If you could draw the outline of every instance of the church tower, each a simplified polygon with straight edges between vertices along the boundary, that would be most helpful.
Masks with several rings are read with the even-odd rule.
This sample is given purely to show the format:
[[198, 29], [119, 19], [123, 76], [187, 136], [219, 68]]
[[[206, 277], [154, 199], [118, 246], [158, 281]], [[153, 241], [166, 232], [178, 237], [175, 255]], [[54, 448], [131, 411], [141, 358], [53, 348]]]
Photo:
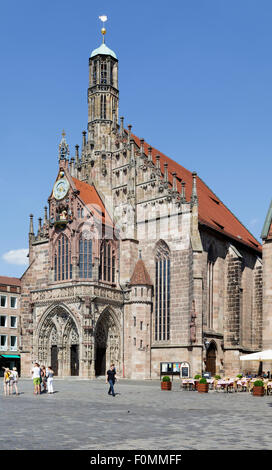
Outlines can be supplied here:
[[104, 26], [101, 31], [103, 36], [103, 41], [100, 47], [92, 51], [89, 61], [89, 77], [88, 100], [88, 140], [95, 150], [111, 151], [110, 135], [112, 131], [116, 131], [118, 120], [118, 103], [119, 99], [118, 82], [118, 60], [115, 53], [105, 45], [105, 35], [106, 31]]
[[[78, 179], [92, 185], [94, 184], [104, 197], [112, 198], [112, 164], [113, 152], [115, 148], [118, 129], [118, 109], [119, 101], [118, 78], [118, 60], [116, 54], [105, 43], [105, 38], [106, 30], [103, 25], [102, 31], [103, 42], [99, 47], [93, 50], [89, 59], [88, 113], [88, 131], [83, 131], [83, 136], [81, 158], [76, 155], [76, 175]], [[104, 22], [107, 18], [105, 17], [99, 17]]]

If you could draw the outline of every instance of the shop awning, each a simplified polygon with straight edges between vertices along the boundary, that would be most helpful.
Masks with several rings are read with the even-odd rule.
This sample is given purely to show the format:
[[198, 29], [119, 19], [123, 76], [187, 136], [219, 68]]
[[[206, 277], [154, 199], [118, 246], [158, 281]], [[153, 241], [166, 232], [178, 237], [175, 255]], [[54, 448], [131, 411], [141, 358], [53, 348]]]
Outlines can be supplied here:
[[9, 358], [20, 358], [20, 355], [9, 355], [1, 354], [0, 357]]

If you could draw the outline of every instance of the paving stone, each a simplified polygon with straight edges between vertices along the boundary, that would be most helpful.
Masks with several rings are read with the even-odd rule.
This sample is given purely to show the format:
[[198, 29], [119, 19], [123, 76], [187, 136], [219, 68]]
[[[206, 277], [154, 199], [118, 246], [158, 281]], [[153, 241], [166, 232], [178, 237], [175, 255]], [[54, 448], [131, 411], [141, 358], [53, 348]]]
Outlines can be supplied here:
[[174, 383], [173, 391], [161, 391], [159, 381], [142, 382], [121, 380], [115, 386], [117, 394], [115, 398], [107, 394], [108, 386], [101, 380], [92, 381], [76, 379], [54, 380], [55, 393], [51, 395], [44, 394], [34, 396], [32, 381], [22, 379], [19, 384], [20, 396], [0, 397], [1, 418], [0, 425], [0, 449], [38, 449], [105, 450], [142, 449], [155, 450], [212, 449], [271, 449], [272, 435], [271, 429], [272, 397], [254, 397], [247, 393], [210, 392], [206, 395], [195, 392], [181, 391], [178, 383]]

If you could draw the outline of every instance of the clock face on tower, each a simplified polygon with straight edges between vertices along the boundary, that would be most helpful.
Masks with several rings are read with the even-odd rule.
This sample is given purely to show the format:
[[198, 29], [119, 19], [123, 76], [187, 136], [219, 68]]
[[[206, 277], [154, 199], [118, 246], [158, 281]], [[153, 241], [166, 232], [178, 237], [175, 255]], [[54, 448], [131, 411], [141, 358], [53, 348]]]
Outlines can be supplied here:
[[66, 178], [62, 178], [57, 181], [56, 182], [53, 189], [53, 194], [55, 198], [55, 199], [59, 200], [63, 199], [66, 195], [69, 189], [69, 183], [67, 179]]

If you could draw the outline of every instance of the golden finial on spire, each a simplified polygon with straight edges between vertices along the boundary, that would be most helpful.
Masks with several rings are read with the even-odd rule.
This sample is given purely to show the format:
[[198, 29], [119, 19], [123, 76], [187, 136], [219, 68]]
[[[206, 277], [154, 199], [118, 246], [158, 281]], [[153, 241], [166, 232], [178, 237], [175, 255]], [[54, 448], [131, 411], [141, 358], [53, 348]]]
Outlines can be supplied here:
[[101, 15], [103, 16], [99, 16], [99, 18], [102, 22], [103, 24], [103, 28], [102, 26], [101, 32], [103, 36], [103, 44], [105, 43], [105, 39], [104, 37], [106, 33], [106, 28], [105, 30], [104, 24], [107, 20], [107, 16], [105, 15]]
[[66, 135], [65, 131], [63, 129], [62, 134], [63, 139]]

